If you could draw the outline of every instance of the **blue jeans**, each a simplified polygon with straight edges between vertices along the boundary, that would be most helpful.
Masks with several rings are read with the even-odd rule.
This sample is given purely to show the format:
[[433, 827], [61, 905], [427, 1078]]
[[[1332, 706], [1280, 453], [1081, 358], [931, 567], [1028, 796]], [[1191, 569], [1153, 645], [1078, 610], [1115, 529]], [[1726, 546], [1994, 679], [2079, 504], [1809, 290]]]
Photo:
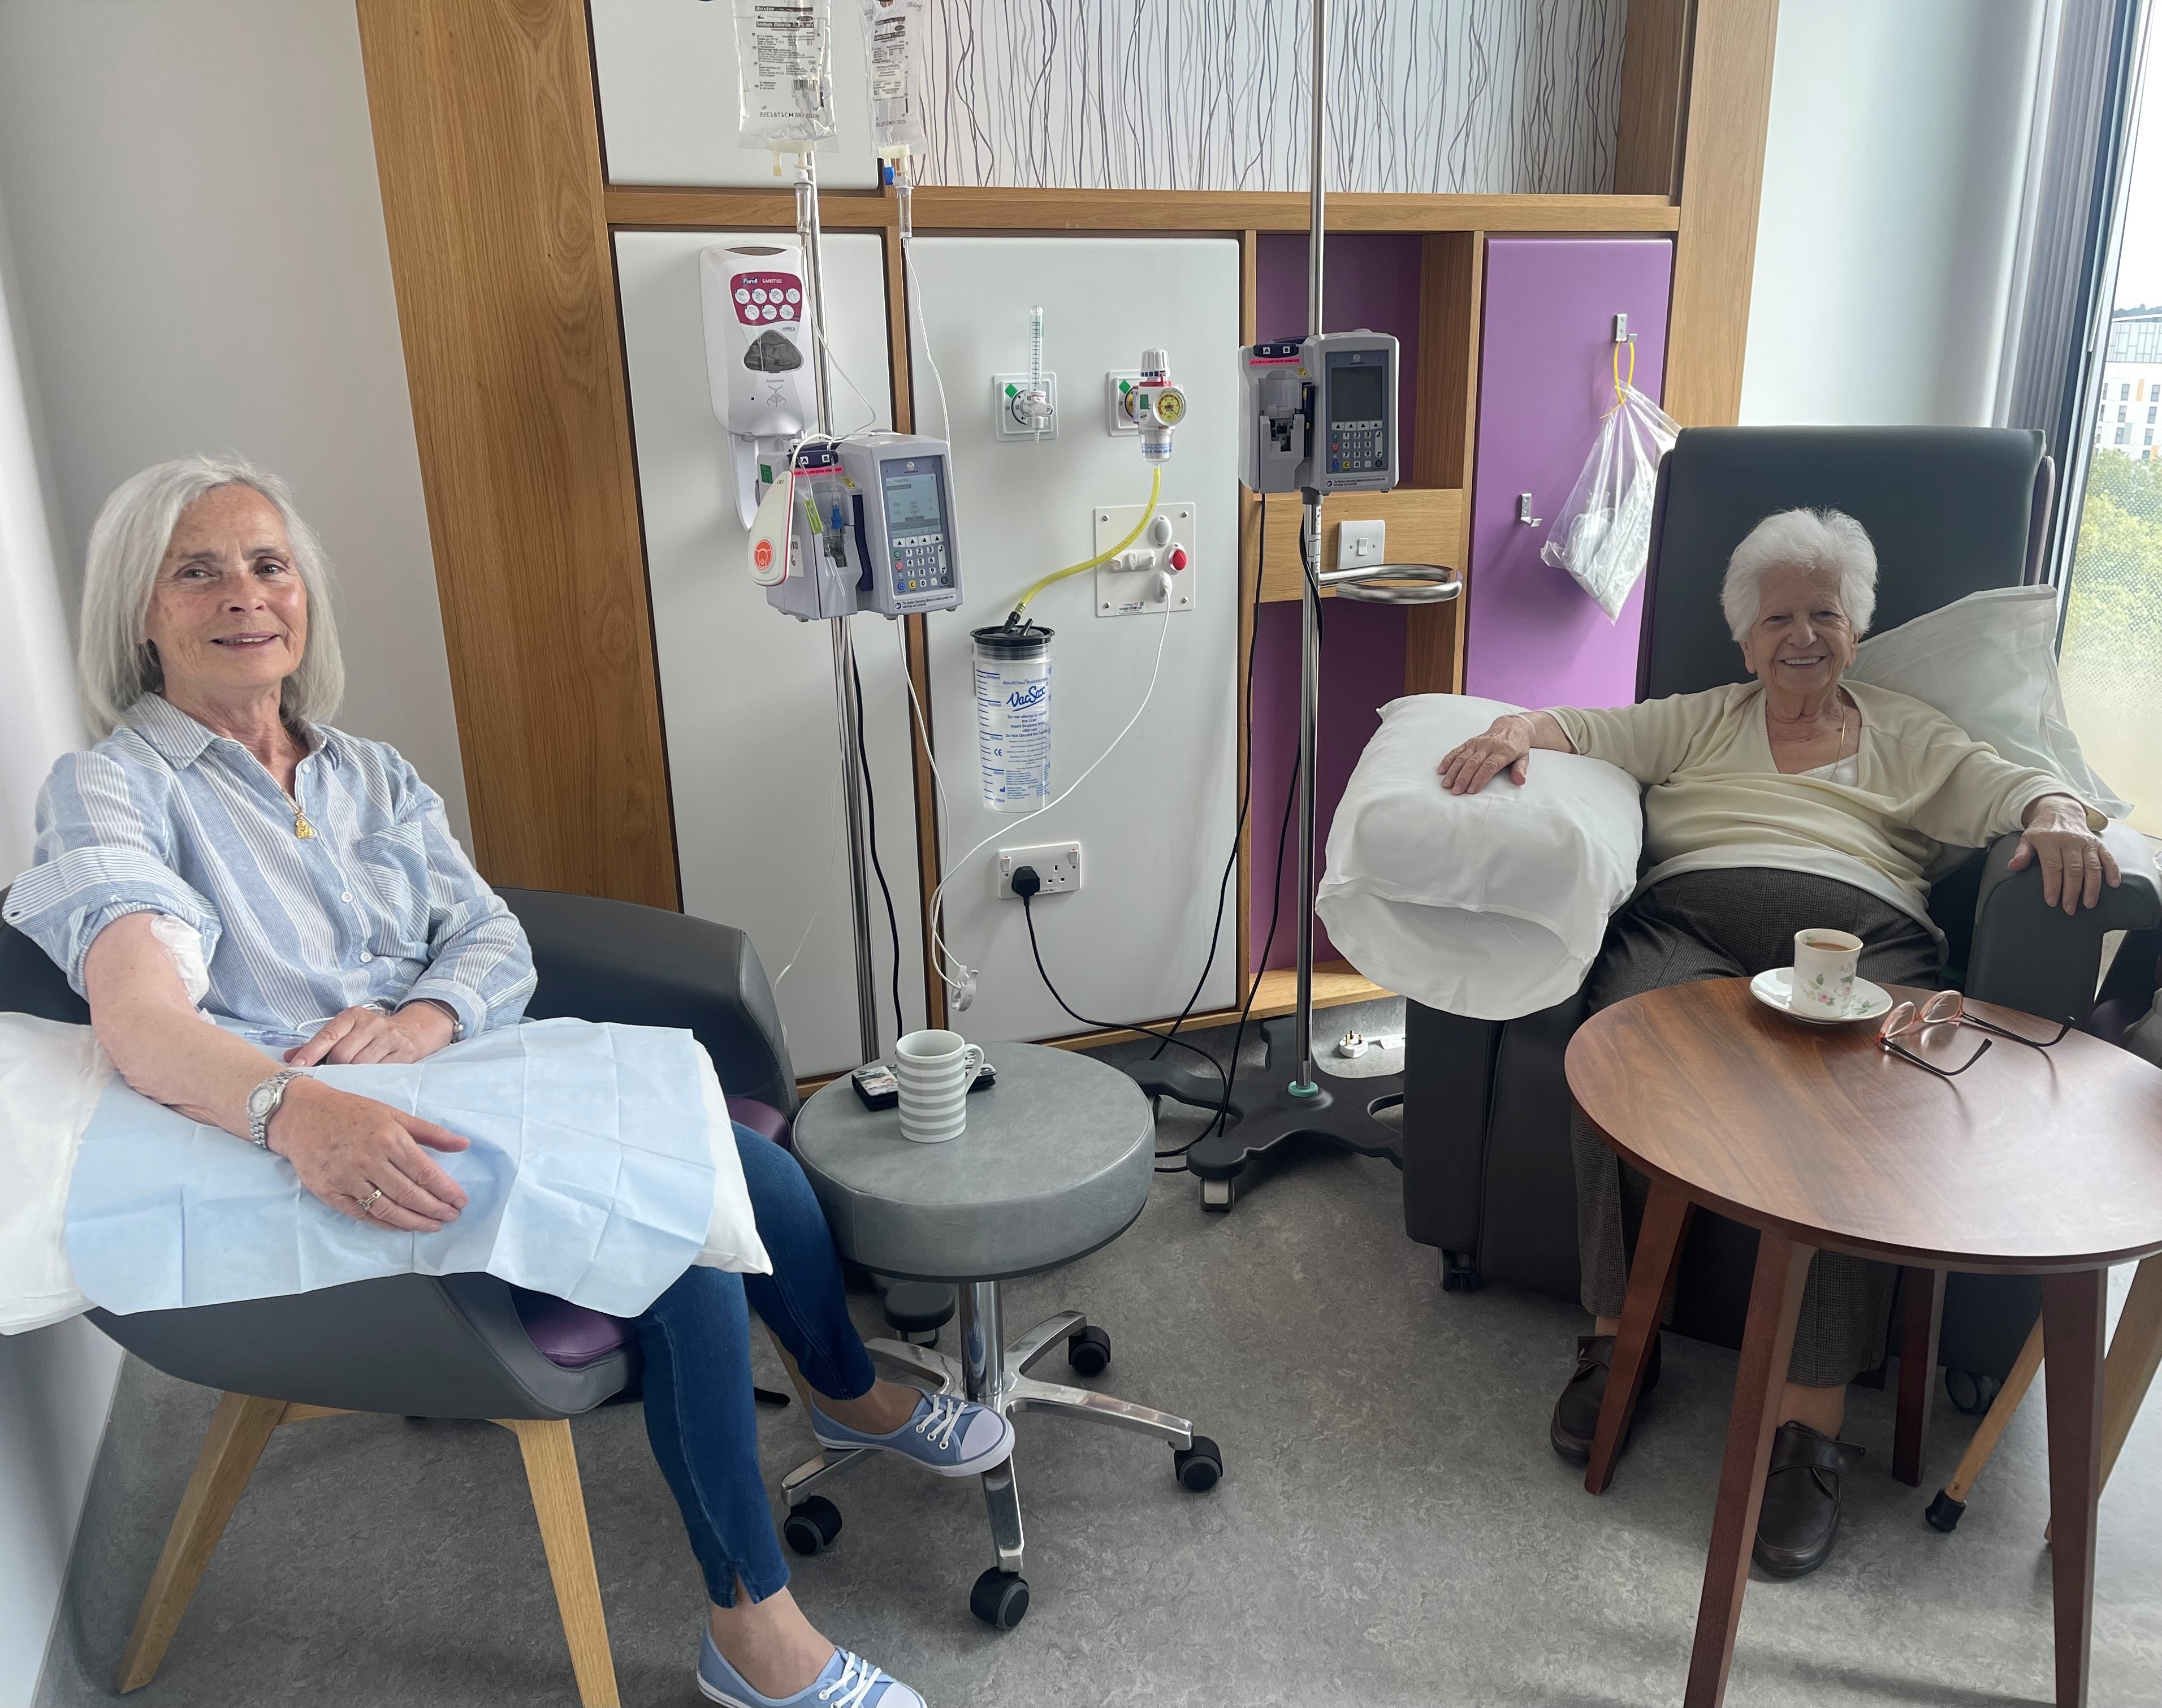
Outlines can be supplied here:
[[744, 1275], [702, 1267], [688, 1268], [634, 1324], [643, 1353], [645, 1413], [652, 1449], [680, 1508], [712, 1602], [732, 1606], [739, 1579], [755, 1603], [785, 1587], [789, 1575], [777, 1540], [760, 1469], [746, 1304], [755, 1311], [788, 1351], [814, 1391], [836, 1399], [854, 1399], [870, 1391], [875, 1379], [871, 1362], [847, 1312], [841, 1271], [823, 1214], [798, 1163], [786, 1150], [739, 1124], [734, 1130], [758, 1230], [775, 1268], [770, 1276]]

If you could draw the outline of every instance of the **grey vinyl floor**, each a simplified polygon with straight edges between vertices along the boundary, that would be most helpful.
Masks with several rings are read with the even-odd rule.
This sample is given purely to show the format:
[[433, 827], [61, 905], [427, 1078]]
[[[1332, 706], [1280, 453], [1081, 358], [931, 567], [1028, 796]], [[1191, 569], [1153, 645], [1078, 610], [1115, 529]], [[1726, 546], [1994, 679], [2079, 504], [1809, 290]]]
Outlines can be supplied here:
[[[847, 1525], [832, 1552], [796, 1564], [794, 1591], [822, 1627], [946, 1705], [1309, 1705], [1316, 1708], [1508, 1704], [1657, 1705], [1680, 1700], [1734, 1366], [1731, 1354], [1668, 1336], [1663, 1376], [1610, 1494], [1594, 1500], [1546, 1444], [1547, 1418], [1584, 1323], [1564, 1303], [1502, 1289], [1443, 1294], [1434, 1252], [1403, 1237], [1397, 1174], [1386, 1162], [1314, 1154], [1253, 1187], [1229, 1216], [1204, 1213], [1191, 1177], [1163, 1175], [1142, 1218], [1120, 1241], [1063, 1272], [1011, 1287], [1012, 1329], [1070, 1303], [1108, 1328], [1115, 1355], [1098, 1387], [1189, 1415], [1225, 1449], [1226, 1479], [1209, 1495], [1180, 1490], [1167, 1449], [1135, 1436], [1027, 1415], [1016, 1426], [1034, 1607], [1017, 1631], [996, 1634], [969, 1616], [966, 1592], [990, 1554], [974, 1483], [932, 1481], [895, 1462], [870, 1466], [836, 1492]], [[352, 1416], [290, 1427], [275, 1437], [141, 1708], [252, 1708], [252, 1705], [573, 1704], [577, 1699], [514, 1441], [489, 1425]], [[1927, 1528], [1921, 1508], [1959, 1455], [1972, 1423], [1940, 1404], [1921, 1493], [1891, 1481], [1889, 1397], [1855, 1389], [1846, 1434], [1867, 1448], [1835, 1559], [1810, 1580], [1752, 1584], [1729, 1696], [1737, 1705], [1930, 1704], [1966, 1708], [2050, 1700], [2052, 1674], [2044, 1429], [2039, 1392], [2023, 1408], [1954, 1536]], [[215, 1399], [131, 1362], [97, 1473], [44, 1695], [64, 1708], [115, 1700], [107, 1682]], [[698, 1577], [634, 1405], [580, 1419], [577, 1444], [624, 1702], [688, 1708], [702, 1601]], [[2093, 1701], [2162, 1704], [2162, 1404], [2138, 1424], [2102, 1504]], [[801, 1408], [761, 1413], [768, 1484], [811, 1449]]]

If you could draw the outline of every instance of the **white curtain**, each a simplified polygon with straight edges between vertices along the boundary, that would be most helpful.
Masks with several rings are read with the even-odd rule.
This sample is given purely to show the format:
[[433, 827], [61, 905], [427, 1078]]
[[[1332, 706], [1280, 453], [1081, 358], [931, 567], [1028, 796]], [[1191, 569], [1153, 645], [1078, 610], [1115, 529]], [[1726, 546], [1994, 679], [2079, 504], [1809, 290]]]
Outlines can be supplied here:
[[32, 438], [33, 412], [13, 269], [9, 263], [4, 208], [0, 208], [0, 887], [29, 864], [35, 795], [55, 758], [84, 741], [55, 547]]

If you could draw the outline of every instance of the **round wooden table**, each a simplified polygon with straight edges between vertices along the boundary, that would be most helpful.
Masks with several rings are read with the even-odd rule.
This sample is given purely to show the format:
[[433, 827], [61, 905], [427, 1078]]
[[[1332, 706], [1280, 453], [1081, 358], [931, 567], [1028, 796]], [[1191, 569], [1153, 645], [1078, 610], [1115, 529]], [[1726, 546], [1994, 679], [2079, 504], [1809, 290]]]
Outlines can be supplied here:
[[[1836, 1249], [1930, 1272], [1925, 1308], [1908, 1312], [1902, 1388], [1926, 1394], [1934, 1364], [1934, 1317], [1945, 1270], [2036, 1273], [2042, 1276], [2058, 1703], [2085, 1704], [2091, 1638], [2107, 1267], [2162, 1251], [2162, 1071], [2078, 1032], [2045, 1052], [2001, 1038], [1970, 1070], [1947, 1079], [1886, 1052], [1872, 1023], [1815, 1027], [1768, 1009], [1733, 979], [1679, 985], [1622, 1000], [1585, 1022], [1569, 1046], [1565, 1071], [1575, 1101], [1611, 1147], [1651, 1181], [1586, 1486], [1598, 1494], [1611, 1479], [1693, 1213], [1700, 1205], [1758, 1230], [1760, 1238], [1684, 1702], [1708, 1706], [1722, 1701], [1806, 1272], [1816, 1249]], [[1936, 1027], [1916, 1052], [1955, 1068], [1988, 1032]], [[1974, 1013], [2034, 1038], [2055, 1028], [2013, 1011], [1974, 1003]], [[1919, 1424], [1903, 1407], [1902, 1449], [1912, 1444], [1918, 1480]]]

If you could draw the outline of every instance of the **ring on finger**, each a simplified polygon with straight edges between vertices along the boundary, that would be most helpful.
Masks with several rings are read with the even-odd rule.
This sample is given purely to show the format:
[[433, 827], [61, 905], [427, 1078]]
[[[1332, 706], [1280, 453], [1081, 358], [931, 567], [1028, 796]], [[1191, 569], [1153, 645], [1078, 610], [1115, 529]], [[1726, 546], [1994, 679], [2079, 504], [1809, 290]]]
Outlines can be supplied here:
[[364, 1217], [373, 1217], [375, 1204], [384, 1197], [384, 1190], [378, 1186], [368, 1196], [358, 1202], [358, 1213]]

